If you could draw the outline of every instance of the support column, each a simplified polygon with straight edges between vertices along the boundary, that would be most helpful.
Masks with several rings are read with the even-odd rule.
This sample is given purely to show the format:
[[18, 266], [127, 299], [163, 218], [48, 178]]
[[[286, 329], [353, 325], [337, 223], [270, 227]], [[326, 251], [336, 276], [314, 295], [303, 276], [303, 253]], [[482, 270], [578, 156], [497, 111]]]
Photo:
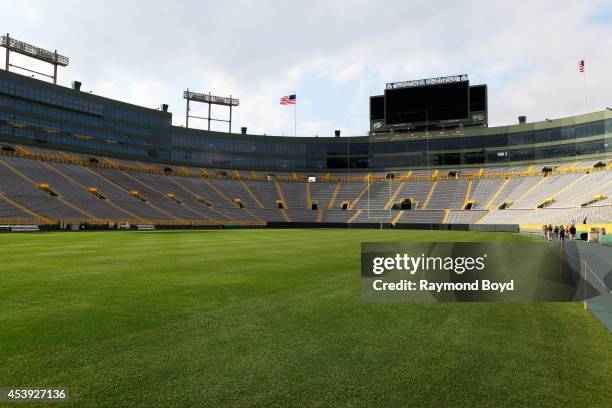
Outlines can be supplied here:
[[7, 33], [6, 38], [7, 43], [6, 46], [5, 66], [5, 70], [8, 71], [9, 71], [9, 58], [10, 52], [9, 48], [10, 44], [10, 40], [9, 33]]
[[[209, 101], [208, 106], [208, 131], [210, 131], [211, 123], [211, 104]], [[209, 100], [210, 102], [210, 98], [211, 94], [209, 91]]]
[[190, 109], [189, 104], [189, 98], [187, 98], [186, 101], [186, 118], [185, 127], [188, 128], [189, 112]]
[[229, 133], [231, 133], [232, 125], [232, 105], [231, 103], [232, 97], [230, 94], [229, 116]]
[[57, 50], [55, 50], [54, 55], [54, 61], [55, 63], [53, 64], [54, 66], [53, 83], [56, 84], [57, 82], [57, 67], [58, 55]]

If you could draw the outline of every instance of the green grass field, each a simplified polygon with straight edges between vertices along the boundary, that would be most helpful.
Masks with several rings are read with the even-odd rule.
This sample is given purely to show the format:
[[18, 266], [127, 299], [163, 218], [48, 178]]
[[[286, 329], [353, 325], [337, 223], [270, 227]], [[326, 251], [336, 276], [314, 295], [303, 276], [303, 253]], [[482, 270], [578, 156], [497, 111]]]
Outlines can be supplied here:
[[385, 230], [229, 230], [182, 232], [115, 232], [0, 234], [0, 387], [69, 387], [71, 400], [60, 407], [313, 406], [556, 406], [604, 407], [612, 402], [612, 337], [589, 312], [576, 303], [368, 303], [361, 301], [359, 249], [361, 241], [460, 241], [521, 240], [522, 236], [500, 233], [444, 232]]

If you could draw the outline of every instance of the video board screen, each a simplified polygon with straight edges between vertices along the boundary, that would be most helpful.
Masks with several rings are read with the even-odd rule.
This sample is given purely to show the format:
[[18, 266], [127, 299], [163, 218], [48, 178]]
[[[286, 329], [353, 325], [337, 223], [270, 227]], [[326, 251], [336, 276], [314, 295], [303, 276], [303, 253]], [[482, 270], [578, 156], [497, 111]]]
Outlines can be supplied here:
[[380, 120], [384, 119], [384, 95], [380, 95], [376, 96], [370, 96], [370, 120]]
[[488, 110], [487, 109], [487, 86], [485, 85], [470, 86], [470, 112], [484, 111]]
[[385, 90], [385, 116], [387, 124], [397, 124], [460, 119], [467, 119], [469, 115], [469, 81], [460, 82]]

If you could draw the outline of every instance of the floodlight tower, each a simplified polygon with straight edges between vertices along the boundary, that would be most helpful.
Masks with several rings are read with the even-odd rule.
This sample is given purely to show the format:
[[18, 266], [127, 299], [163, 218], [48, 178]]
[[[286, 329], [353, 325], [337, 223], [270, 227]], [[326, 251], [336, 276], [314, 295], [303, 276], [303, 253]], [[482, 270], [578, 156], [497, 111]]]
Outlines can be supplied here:
[[[231, 96], [227, 97], [215, 96], [210, 93], [206, 94], [192, 92], [188, 89], [184, 92], [183, 96], [186, 101], [186, 120], [185, 127], [189, 128], [189, 118], [203, 119], [208, 121], [208, 130], [210, 130], [211, 121], [216, 121], [229, 123], [229, 133], [231, 133], [232, 115], [232, 107], [239, 105], [239, 100]], [[189, 114], [190, 110], [190, 101], [199, 102], [208, 104], [208, 116], [206, 117], [194, 116]], [[211, 105], [220, 105], [229, 107], [229, 120], [211, 118]]]
[[[57, 84], [57, 72], [58, 66], [65, 67], [68, 65], [69, 61], [68, 57], [58, 54], [57, 50], [52, 52], [18, 40], [11, 38], [8, 33], [4, 36], [0, 37], [0, 46], [6, 48], [5, 68], [8, 72], [11, 66], [13, 67], [40, 75], [53, 79], [53, 83]], [[19, 66], [10, 63], [10, 51], [53, 65], [54, 68], [53, 75], [50, 75]]]

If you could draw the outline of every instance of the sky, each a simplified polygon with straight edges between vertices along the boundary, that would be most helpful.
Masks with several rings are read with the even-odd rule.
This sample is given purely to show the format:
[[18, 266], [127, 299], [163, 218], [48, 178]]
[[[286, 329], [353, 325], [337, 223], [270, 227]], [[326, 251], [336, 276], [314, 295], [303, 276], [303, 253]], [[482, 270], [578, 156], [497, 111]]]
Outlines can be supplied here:
[[[242, 0], [224, 1], [134, 1], [0, 0], [0, 31], [18, 39], [69, 56], [71, 65], [59, 71], [59, 84], [69, 87], [72, 80], [81, 81], [83, 91], [152, 108], [168, 103], [176, 126], [185, 123], [185, 103], [181, 93], [186, 90], [239, 98], [241, 105], [233, 110], [233, 132], [246, 125], [251, 134], [293, 135], [295, 117], [298, 136], [332, 136], [335, 128], [345, 135], [365, 135], [368, 129], [369, 96], [383, 93], [385, 83], [467, 73], [471, 84], [488, 83], [489, 126], [516, 124], [518, 115], [526, 115], [529, 122], [584, 113], [584, 85], [586, 80], [588, 112], [612, 107], [612, 0], [532, 0], [528, 2], [435, 0], [343, 1]], [[12, 55], [10, 62], [50, 73], [50, 67]], [[297, 94], [297, 107], [279, 105], [280, 96]], [[192, 104], [192, 115], [205, 116], [205, 105]], [[226, 118], [227, 108], [213, 107], [213, 117]], [[577, 64], [583, 58], [586, 64], [586, 78], [579, 74]], [[206, 122], [192, 119], [189, 127], [206, 128]], [[227, 131], [227, 123], [213, 123], [213, 129]]]

